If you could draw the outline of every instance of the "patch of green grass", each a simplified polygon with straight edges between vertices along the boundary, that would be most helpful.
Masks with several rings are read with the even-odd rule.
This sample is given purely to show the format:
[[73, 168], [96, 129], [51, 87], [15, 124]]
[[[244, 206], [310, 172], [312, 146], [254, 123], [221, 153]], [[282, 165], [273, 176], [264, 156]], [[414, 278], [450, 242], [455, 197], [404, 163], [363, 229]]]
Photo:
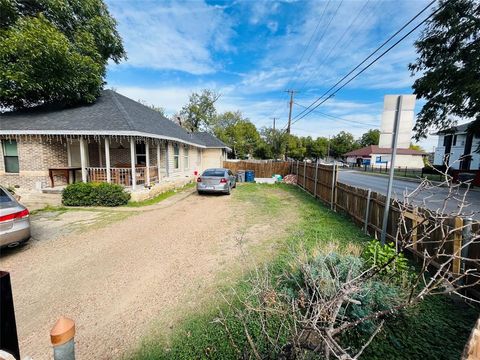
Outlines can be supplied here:
[[136, 202], [134, 201], [129, 201], [127, 205], [124, 206], [128, 207], [140, 207], [152, 205], [156, 204], [174, 195], [179, 192], [189, 189], [193, 188], [195, 185], [194, 183], [190, 183], [178, 189], [170, 190], [162, 193], [150, 199], [145, 200]]
[[[386, 325], [385, 331], [374, 341], [362, 359], [444, 359], [459, 358], [461, 350], [477, 316], [473, 309], [462, 307], [445, 297], [429, 298], [418, 306], [408, 310], [405, 314]], [[281, 246], [274, 259], [269, 262], [270, 274], [274, 277], [283, 272], [297, 251], [311, 251], [321, 244], [336, 243], [340, 252], [353, 244], [361, 249], [367, 245], [369, 238], [349, 219], [331, 210], [297, 187], [283, 184], [272, 185], [242, 184], [234, 196], [242, 202], [252, 202], [256, 207], [256, 211], [263, 214], [270, 212], [273, 217], [281, 206], [288, 206], [288, 202], [281, 198], [295, 197], [300, 219], [290, 230], [289, 234]], [[236, 343], [248, 344], [242, 324], [219, 297], [209, 299], [210, 303], [203, 311], [188, 315], [169, 333], [163, 329], [157, 328], [157, 333], [144, 339], [143, 343], [129, 358], [134, 360], [155, 359], [237, 359], [243, 357], [242, 349], [235, 349], [229, 338], [234, 337]], [[230, 286], [241, 297], [249, 292], [249, 282], [244, 277], [233, 284], [220, 284], [220, 291], [228, 296]], [[230, 335], [224, 330], [224, 326], [217, 321], [220, 311], [226, 314]], [[260, 323], [248, 330], [256, 340], [260, 338]], [[256, 341], [261, 350], [265, 350], [261, 341]], [[450, 347], [446, 351], [444, 344]]]
[[62, 206], [56, 206], [48, 205], [43, 208], [31, 211], [30, 213], [31, 215], [35, 215], [39, 214], [43, 212], [56, 212], [63, 213], [69, 210], [69, 208]]

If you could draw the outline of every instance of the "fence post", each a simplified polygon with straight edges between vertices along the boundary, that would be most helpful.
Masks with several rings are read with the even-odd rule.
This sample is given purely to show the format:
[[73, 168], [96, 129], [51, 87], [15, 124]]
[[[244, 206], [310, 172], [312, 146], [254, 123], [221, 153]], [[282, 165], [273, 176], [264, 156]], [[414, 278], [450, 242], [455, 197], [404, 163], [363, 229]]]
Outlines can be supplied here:
[[466, 269], [466, 260], [464, 259], [468, 258], [469, 252], [469, 246], [472, 241], [473, 241], [472, 228], [472, 218], [465, 218], [463, 221], [462, 239], [461, 254], [461, 265], [460, 267], [461, 273], [465, 273]]
[[318, 171], [318, 162], [316, 162], [315, 170], [315, 174], [314, 189], [314, 198], [316, 198], [317, 188]]
[[51, 342], [53, 347], [54, 353], [54, 360], [74, 360], [75, 358], [74, 340], [75, 330], [75, 325], [74, 321], [68, 318], [61, 316], [57, 321], [53, 327], [50, 332]]
[[336, 163], [334, 159], [332, 170], [332, 176], [331, 193], [331, 210], [334, 210], [334, 197], [335, 187], [336, 173], [335, 171], [336, 167]]
[[370, 208], [371, 190], [372, 189], [368, 189], [367, 198], [366, 208], [365, 215], [364, 229], [364, 233], [368, 235], [368, 225]]
[[304, 176], [303, 183], [303, 187], [306, 191], [306, 160], [304, 160]]
[[462, 240], [463, 230], [462, 232], [463, 224], [463, 219], [460, 217], [455, 217], [454, 224], [455, 230], [454, 234], [453, 249], [453, 254], [454, 256], [452, 269], [454, 273], [459, 274], [461, 269], [461, 263], [460, 258], [461, 254]]

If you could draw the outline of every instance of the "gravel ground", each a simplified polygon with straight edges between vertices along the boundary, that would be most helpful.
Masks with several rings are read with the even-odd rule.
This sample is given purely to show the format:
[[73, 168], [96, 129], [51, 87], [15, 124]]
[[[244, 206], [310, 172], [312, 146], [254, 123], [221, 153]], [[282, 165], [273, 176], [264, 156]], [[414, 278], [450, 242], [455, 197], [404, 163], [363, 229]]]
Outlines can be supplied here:
[[[18, 332], [22, 356], [30, 356], [35, 360], [52, 358], [48, 331], [61, 314], [76, 320], [76, 353], [78, 359], [108, 359], [120, 357], [138, 344], [139, 340], [160, 323], [172, 327], [186, 312], [194, 310], [211, 297], [220, 278], [241, 268], [242, 251], [238, 247], [239, 235], [246, 244], [260, 243], [264, 246], [272, 246], [268, 240], [282, 233], [295, 218], [295, 213], [268, 220], [248, 215], [254, 205], [237, 201], [235, 196], [204, 196], [179, 194], [169, 199], [161, 206], [153, 207], [99, 226], [74, 228], [64, 231], [50, 232], [51, 222], [46, 215], [35, 223], [45, 231], [37, 231], [37, 241], [20, 250], [4, 252], [1, 258], [1, 268], [11, 272]], [[67, 211], [64, 215], [68, 221], [62, 223], [66, 227], [79, 216], [87, 223], [95, 222], [96, 217], [85, 211]]]

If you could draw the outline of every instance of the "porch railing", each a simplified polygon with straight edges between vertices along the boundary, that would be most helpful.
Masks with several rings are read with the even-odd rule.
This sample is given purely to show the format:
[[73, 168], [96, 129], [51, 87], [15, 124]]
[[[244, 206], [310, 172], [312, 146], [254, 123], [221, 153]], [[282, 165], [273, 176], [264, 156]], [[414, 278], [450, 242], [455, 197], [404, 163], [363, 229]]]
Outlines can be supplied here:
[[[118, 184], [124, 186], [132, 186], [132, 173], [131, 168], [110, 168], [111, 183]], [[107, 169], [102, 167], [87, 167], [87, 174], [89, 182], [107, 182]], [[146, 178], [147, 174], [146, 167], [136, 167], [136, 185], [145, 184], [147, 180]], [[156, 166], [150, 166], [150, 183], [158, 181], [158, 170]]]

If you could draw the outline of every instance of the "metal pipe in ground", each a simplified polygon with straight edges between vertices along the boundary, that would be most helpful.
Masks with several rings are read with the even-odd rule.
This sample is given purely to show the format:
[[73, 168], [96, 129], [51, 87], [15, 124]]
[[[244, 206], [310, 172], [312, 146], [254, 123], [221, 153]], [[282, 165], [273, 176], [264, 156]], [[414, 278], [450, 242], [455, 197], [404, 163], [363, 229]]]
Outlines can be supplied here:
[[334, 159], [332, 171], [332, 176], [331, 193], [331, 210], [335, 209], [334, 208], [334, 200], [335, 202], [334, 196], [335, 190], [336, 172], [336, 163]]
[[50, 332], [51, 342], [53, 347], [54, 355], [54, 360], [74, 360], [75, 358], [74, 335], [75, 337], [75, 324], [73, 320], [63, 316], [61, 316], [57, 321], [53, 327]]
[[460, 271], [462, 274], [465, 273], [466, 269], [466, 260], [469, 256], [469, 246], [473, 241], [472, 226], [472, 222], [473, 222], [472, 218], [465, 218], [463, 221], [462, 237], [461, 260]]

